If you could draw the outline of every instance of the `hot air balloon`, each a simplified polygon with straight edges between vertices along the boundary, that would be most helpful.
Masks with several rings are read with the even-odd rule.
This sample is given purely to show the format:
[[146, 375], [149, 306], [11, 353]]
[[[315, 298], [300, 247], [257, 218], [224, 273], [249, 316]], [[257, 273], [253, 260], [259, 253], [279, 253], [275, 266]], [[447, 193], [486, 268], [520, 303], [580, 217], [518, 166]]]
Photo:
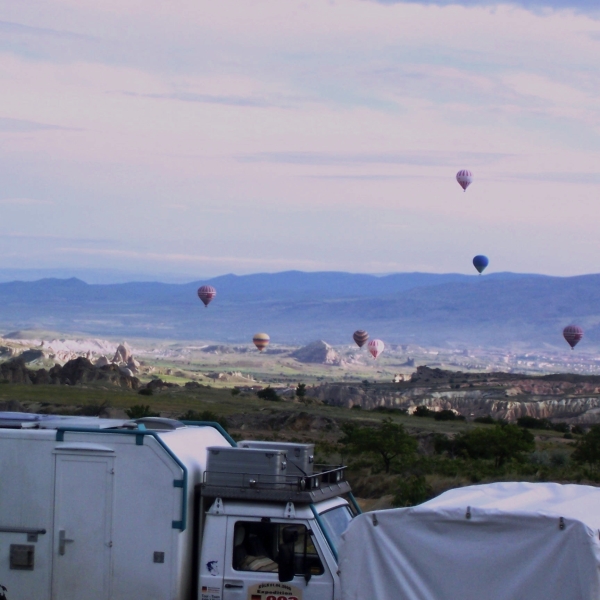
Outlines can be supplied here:
[[480, 274], [484, 271], [489, 264], [489, 259], [484, 255], [478, 255], [473, 258], [473, 264], [476, 269], [479, 273]]
[[583, 329], [581, 327], [574, 325], [569, 325], [563, 329], [563, 336], [572, 349], [580, 342], [583, 337], [584, 333]]
[[368, 342], [368, 349], [374, 358], [375, 359], [383, 352], [384, 348], [384, 343], [378, 339], [374, 339]]
[[358, 330], [353, 333], [353, 338], [356, 344], [360, 347], [362, 347], [367, 341], [369, 337], [368, 333], [366, 331], [362, 330]]
[[473, 179], [473, 175], [471, 171], [467, 170], [461, 170], [457, 173], [456, 178], [459, 184], [463, 189], [466, 192], [467, 187], [472, 183]]
[[253, 336], [253, 342], [258, 349], [262, 352], [268, 345], [270, 341], [270, 336], [265, 333], [258, 333]]
[[209, 303], [213, 300], [216, 295], [216, 289], [209, 285], [203, 285], [197, 290], [197, 294], [200, 300], [204, 303], [205, 307], [207, 307]]

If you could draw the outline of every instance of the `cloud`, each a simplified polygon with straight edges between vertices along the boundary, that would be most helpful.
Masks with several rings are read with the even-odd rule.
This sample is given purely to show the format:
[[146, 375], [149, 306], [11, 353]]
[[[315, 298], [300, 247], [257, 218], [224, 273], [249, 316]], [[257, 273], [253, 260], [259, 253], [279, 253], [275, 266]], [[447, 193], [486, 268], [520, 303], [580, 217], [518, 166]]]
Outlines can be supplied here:
[[467, 162], [471, 164], [480, 164], [494, 162], [513, 155], [498, 153], [469, 153], [461, 152], [453, 153], [421, 152], [409, 153], [356, 153], [302, 152], [264, 152], [251, 154], [237, 155], [237, 160], [241, 162], [262, 162], [280, 164], [344, 166], [367, 165], [375, 164], [390, 165], [429, 166], [454, 166]]
[[263, 108], [273, 106], [277, 105], [264, 99], [248, 96], [224, 95], [219, 95], [201, 94], [185, 92], [158, 94], [147, 93], [145, 94], [126, 92], [122, 92], [126, 95], [137, 97], [165, 100], [175, 100], [187, 102], [210, 104], [217, 104], [241, 107], [258, 107]]
[[551, 172], [549, 173], [519, 173], [506, 176], [506, 179], [515, 179], [535, 181], [551, 182], [562, 183], [581, 184], [585, 185], [590, 184], [600, 184], [600, 173], [582, 173], [574, 172], [570, 173], [566, 172]]
[[66, 127], [50, 124], [41, 123], [33, 121], [18, 119], [4, 117], [0, 117], [0, 133], [22, 133], [46, 130], [78, 131], [82, 129]]
[[[48, 200], [37, 199], [29, 198], [7, 198], [3, 199], [0, 199], [0, 205], [30, 206], [39, 205], [54, 205], [55, 202]], [[7, 235], [6, 233], [2, 235]]]
[[587, 12], [596, 12], [600, 9], [590, 0], [371, 0], [380, 4], [417, 4], [441, 6], [458, 5], [467, 7], [492, 6], [502, 4], [513, 4], [528, 9], [546, 8], [557, 9], [576, 9], [583, 10]]
[[41, 36], [64, 39], [81, 40], [88, 40], [95, 39], [91, 36], [78, 34], [72, 32], [40, 27], [34, 27], [13, 22], [4, 21], [0, 21], [0, 35], [18, 35]]

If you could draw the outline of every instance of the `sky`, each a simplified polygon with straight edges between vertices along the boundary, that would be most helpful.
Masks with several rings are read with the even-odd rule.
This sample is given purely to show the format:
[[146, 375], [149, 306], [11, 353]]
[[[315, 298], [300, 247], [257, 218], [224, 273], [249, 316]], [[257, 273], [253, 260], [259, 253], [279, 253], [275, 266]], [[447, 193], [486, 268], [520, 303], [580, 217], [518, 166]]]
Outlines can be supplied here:
[[[526, 0], [508, 5], [474, 0], [408, 2], [388, 0], [175, 0], [30, 0], [23, 2], [0, 1], [0, 269], [108, 270], [195, 279], [229, 273], [336, 270], [369, 273], [412, 271], [471, 273], [474, 254], [488, 254], [490, 270], [572, 275], [600, 271], [600, 11], [588, 0]], [[476, 179], [465, 194], [456, 183], [455, 173], [467, 167]]]

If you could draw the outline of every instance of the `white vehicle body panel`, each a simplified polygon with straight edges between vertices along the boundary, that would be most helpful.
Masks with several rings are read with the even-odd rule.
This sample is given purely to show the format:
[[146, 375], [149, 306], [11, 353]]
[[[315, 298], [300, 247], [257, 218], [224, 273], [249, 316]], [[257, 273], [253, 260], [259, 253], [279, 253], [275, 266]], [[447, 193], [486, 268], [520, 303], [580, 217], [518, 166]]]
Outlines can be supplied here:
[[339, 565], [343, 600], [360, 600], [373, 597], [379, 600], [440, 600], [444, 599], [485, 600], [588, 600], [600, 598], [600, 489], [591, 486], [523, 483], [496, 483], [452, 490], [424, 504], [410, 508], [367, 513], [355, 518], [342, 537]]

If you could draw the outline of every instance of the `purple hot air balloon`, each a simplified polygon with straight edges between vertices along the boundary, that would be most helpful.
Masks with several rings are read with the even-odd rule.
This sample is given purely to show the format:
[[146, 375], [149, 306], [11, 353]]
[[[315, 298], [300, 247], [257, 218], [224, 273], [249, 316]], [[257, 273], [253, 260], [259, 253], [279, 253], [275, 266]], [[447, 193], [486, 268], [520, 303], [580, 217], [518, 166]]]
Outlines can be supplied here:
[[366, 331], [362, 330], [358, 330], [353, 333], [353, 338], [356, 344], [360, 347], [362, 347], [367, 341], [369, 337], [368, 333]]
[[583, 329], [581, 327], [574, 325], [569, 325], [563, 329], [563, 336], [572, 349], [580, 342], [583, 337], [584, 333]]
[[197, 294], [200, 300], [204, 303], [205, 307], [207, 307], [209, 303], [213, 300], [216, 295], [216, 289], [209, 285], [203, 285], [198, 289]]
[[463, 189], [466, 193], [466, 190], [473, 181], [473, 175], [471, 171], [467, 170], [461, 170], [457, 173], [456, 178], [459, 184]]

